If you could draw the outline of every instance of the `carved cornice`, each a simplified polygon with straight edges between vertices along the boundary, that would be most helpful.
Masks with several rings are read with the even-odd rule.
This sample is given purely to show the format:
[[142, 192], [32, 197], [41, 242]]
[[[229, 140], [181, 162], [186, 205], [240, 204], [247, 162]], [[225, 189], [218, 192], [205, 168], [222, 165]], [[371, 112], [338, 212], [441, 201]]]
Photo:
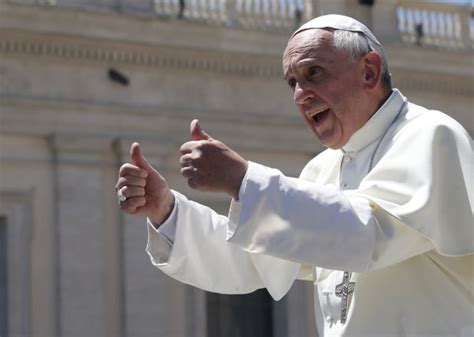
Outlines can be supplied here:
[[70, 38], [45, 35], [22, 33], [11, 31], [1, 31], [0, 36], [0, 54], [31, 57], [40, 57], [61, 59], [65, 61], [84, 61], [95, 63], [134, 66], [149, 68], [166, 68], [172, 70], [193, 70], [211, 72], [216, 74], [272, 78], [281, 77], [281, 57], [272, 57], [253, 54], [200, 49], [170, 46], [135, 45], [128, 43], [68, 37]]
[[[135, 45], [128, 43], [78, 38], [69, 38], [12, 31], [1, 31], [0, 36], [0, 54], [6, 55], [60, 59], [64, 62], [84, 61], [92, 63], [133, 66], [153, 69], [157, 68], [173, 70], [188, 70], [208, 72], [215, 74], [234, 76], [277, 78], [281, 77], [281, 63], [280, 58], [274, 57], [222, 51], [208, 50], [200, 50], [193, 48], [181, 48], [174, 46]], [[473, 95], [474, 88], [470, 74], [465, 75], [444, 73], [428, 72], [424, 70], [416, 70], [406, 69], [398, 65], [392, 68], [395, 86], [408, 90], [426, 90], [451, 94], [468, 95]]]

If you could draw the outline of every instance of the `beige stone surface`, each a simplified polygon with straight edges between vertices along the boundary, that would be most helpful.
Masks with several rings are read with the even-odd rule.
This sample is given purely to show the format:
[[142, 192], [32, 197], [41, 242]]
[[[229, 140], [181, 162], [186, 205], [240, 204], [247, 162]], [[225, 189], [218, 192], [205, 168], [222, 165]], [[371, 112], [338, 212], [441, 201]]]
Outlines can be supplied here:
[[[13, 333], [22, 332], [35, 337], [116, 336], [206, 336], [206, 293], [177, 283], [152, 268], [144, 251], [146, 235], [144, 220], [122, 215], [117, 209], [114, 192], [115, 177], [120, 164], [128, 159], [128, 148], [133, 141], [141, 141], [145, 153], [176, 189], [225, 213], [230, 200], [223, 195], [191, 192], [178, 172], [179, 145], [189, 139], [189, 121], [198, 117], [206, 131], [233, 147], [247, 158], [278, 168], [296, 177], [305, 163], [322, 149], [307, 131], [292, 102], [290, 92], [281, 78], [281, 56], [290, 31], [227, 27], [158, 16], [150, 12], [148, 1], [124, 2], [119, 9], [117, 1], [82, 2], [82, 7], [72, 0], [57, 6], [40, 5], [41, 1], [12, 1], [0, 3], [0, 193], [2, 197], [0, 215], [8, 215], [9, 226], [24, 224], [25, 232], [9, 239], [13, 245], [26, 248], [24, 253], [15, 251], [24, 261], [9, 260], [9, 264], [22, 265], [8, 271], [12, 279], [19, 280], [14, 289], [19, 295], [9, 305]], [[395, 31], [380, 31], [391, 43], [386, 46], [394, 82], [412, 101], [451, 114], [473, 134], [473, 59], [470, 51], [450, 51], [422, 48], [397, 42]], [[311, 286], [298, 282], [278, 311], [285, 314], [287, 335], [295, 337], [314, 335]], [[361, 8], [348, 0], [340, 3], [312, 0], [313, 9], [357, 13], [378, 31], [382, 18], [393, 13], [393, 8]], [[123, 86], [107, 78], [110, 67], [129, 77], [129, 86]], [[21, 324], [19, 316], [28, 312]]]

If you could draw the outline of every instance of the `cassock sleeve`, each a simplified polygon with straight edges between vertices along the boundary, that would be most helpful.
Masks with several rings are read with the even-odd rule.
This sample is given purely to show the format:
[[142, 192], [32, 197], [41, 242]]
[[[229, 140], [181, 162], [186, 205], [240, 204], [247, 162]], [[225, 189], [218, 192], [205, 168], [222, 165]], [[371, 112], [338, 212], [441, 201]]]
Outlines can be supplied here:
[[227, 232], [227, 239], [250, 253], [269, 255], [307, 265], [343, 270], [366, 271], [373, 251], [375, 236], [375, 223], [370, 203], [366, 198], [355, 196], [350, 200], [333, 185], [320, 185], [301, 179], [287, 177], [277, 170], [250, 161], [248, 170], [242, 184], [239, 197], [240, 202], [232, 201]]
[[391, 227], [391, 234], [382, 229], [377, 215], [384, 216], [367, 197], [353, 192], [344, 192], [331, 185], [321, 185], [304, 180], [287, 177], [277, 170], [250, 162], [248, 171], [241, 188], [240, 202], [232, 202], [227, 232], [227, 239], [249, 252], [274, 256], [297, 262], [303, 265], [311, 265], [328, 269], [361, 272], [372, 270], [405, 260], [410, 257], [433, 249], [432, 243], [417, 232], [407, 227], [395, 225]]
[[[251, 163], [240, 192], [240, 204], [234, 201], [231, 207], [230, 220], [227, 232], [227, 239], [249, 252], [274, 256], [307, 265], [313, 265], [327, 269], [363, 272], [388, 266], [435, 249], [442, 255], [461, 256], [473, 253], [472, 179], [473, 165], [472, 141], [465, 131], [452, 120], [443, 120], [436, 124], [421, 120], [407, 127], [396, 129], [381, 150], [382, 155], [373, 169], [363, 180], [358, 190], [342, 191], [331, 185], [320, 185], [300, 179], [288, 178], [277, 170]], [[431, 120], [437, 116], [432, 113]]]
[[176, 199], [176, 205], [171, 216], [175, 225], [174, 242], [161, 234], [148, 222], [148, 238], [147, 251], [154, 265], [170, 276], [180, 281], [208, 291], [229, 294], [237, 294], [248, 293], [260, 288], [266, 288], [275, 300], [281, 299], [290, 288], [297, 276], [301, 265], [289, 261], [270, 256], [253, 254], [245, 251], [238, 246], [226, 241], [226, 233], [228, 218], [218, 214], [208, 207], [189, 200], [183, 195], [174, 191]]

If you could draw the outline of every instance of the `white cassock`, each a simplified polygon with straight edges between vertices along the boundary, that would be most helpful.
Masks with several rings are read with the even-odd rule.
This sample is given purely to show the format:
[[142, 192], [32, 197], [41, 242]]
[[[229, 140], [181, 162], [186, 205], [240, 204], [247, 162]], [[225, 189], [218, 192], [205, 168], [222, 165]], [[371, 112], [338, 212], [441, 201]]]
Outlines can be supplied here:
[[[217, 214], [209, 208], [191, 201], [175, 191], [176, 205], [171, 216], [158, 231], [149, 223], [147, 251], [153, 264], [175, 279], [209, 291], [231, 294], [251, 292], [264, 286], [276, 301], [284, 296], [297, 278], [313, 281], [316, 288], [316, 313], [320, 336], [424, 336], [474, 336], [474, 261], [473, 184], [474, 160], [472, 139], [458, 123], [446, 115], [409, 103], [398, 90], [394, 90], [387, 101], [361, 129], [356, 132], [342, 149], [325, 151], [309, 162], [298, 179], [285, 176], [280, 171], [251, 162], [240, 189], [239, 202], [233, 200], [228, 217]], [[344, 298], [341, 288], [345, 274], [346, 285], [355, 285], [353, 293]], [[346, 322], [341, 322], [343, 300], [347, 302]]]

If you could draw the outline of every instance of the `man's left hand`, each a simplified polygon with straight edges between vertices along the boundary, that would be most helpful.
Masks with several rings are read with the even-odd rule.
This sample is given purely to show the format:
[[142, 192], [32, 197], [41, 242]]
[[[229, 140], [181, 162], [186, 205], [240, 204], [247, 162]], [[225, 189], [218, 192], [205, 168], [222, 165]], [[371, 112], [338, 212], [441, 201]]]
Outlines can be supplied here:
[[235, 199], [238, 199], [239, 192], [241, 183], [246, 172], [248, 165], [247, 161], [237, 153], [221, 142], [214, 139], [200, 128], [199, 121], [195, 119], [190, 123], [190, 131], [192, 140], [182, 145], [180, 150], [182, 155], [180, 159], [181, 173], [188, 180], [188, 184], [191, 188], [203, 191], [224, 192], [230, 195]]

